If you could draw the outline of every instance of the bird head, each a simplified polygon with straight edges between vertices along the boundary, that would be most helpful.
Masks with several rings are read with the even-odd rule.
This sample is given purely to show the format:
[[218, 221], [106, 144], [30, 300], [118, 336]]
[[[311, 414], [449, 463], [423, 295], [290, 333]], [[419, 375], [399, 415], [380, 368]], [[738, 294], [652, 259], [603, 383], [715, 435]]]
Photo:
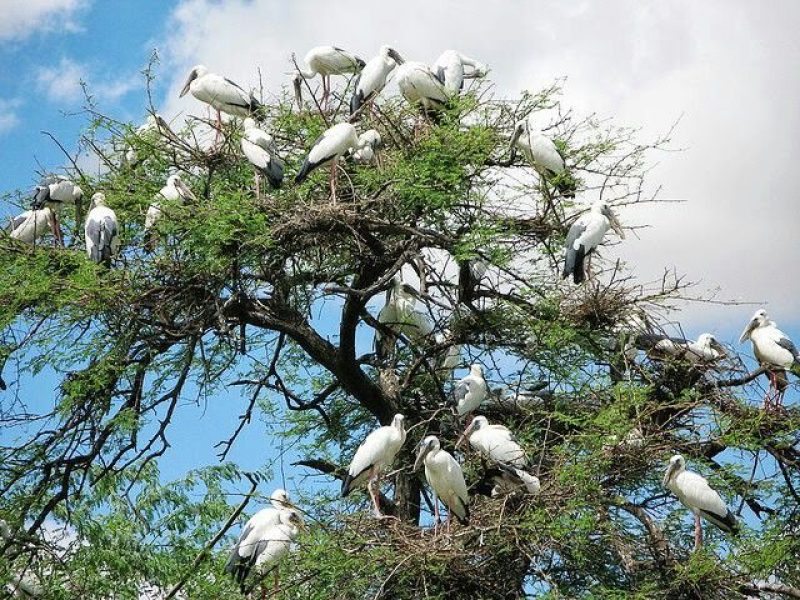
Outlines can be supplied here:
[[470, 370], [470, 374], [476, 377], [483, 377], [483, 370], [481, 365], [476, 363], [471, 365]]
[[702, 333], [697, 340], [697, 344], [702, 348], [713, 349], [721, 356], [727, 356], [727, 352], [722, 344], [710, 333]]
[[104, 193], [100, 192], [97, 192], [92, 196], [91, 201], [90, 208], [105, 206], [107, 206], [106, 198]]
[[607, 218], [611, 227], [621, 239], [625, 239], [625, 235], [615, 213], [607, 202], [603, 200], [599, 200], [592, 205], [592, 210], [601, 214]]
[[415, 471], [419, 469], [425, 458], [428, 454], [437, 452], [440, 448], [440, 442], [436, 436], [426, 436], [420, 443], [417, 457], [413, 469]]
[[203, 65], [197, 65], [192, 68], [189, 74], [185, 83], [178, 97], [182, 97], [188, 93], [190, 89], [191, 83], [196, 79], [203, 76], [208, 73], [207, 68]]
[[522, 120], [517, 122], [514, 128], [511, 139], [510, 144], [513, 148], [517, 142], [528, 130], [528, 124], [527, 120]]
[[457, 449], [469, 435], [473, 430], [479, 430], [484, 427], [488, 426], [488, 419], [483, 416], [477, 415], [472, 418], [470, 423], [464, 431], [456, 443], [455, 448]]
[[274, 490], [270, 497], [270, 502], [276, 509], [280, 510], [284, 510], [288, 508], [293, 508], [294, 506], [290, 500], [287, 491], [281, 488], [277, 488], [279, 489]]
[[678, 454], [672, 456], [670, 460], [662, 482], [665, 487], [667, 487], [674, 476], [676, 475], [685, 468], [685, 460], [682, 455]]
[[383, 45], [380, 50], [380, 54], [385, 57], [387, 57], [394, 61], [398, 65], [402, 65], [405, 61], [396, 50], [386, 45]]
[[743, 343], [745, 340], [749, 339], [753, 331], [757, 328], [766, 325], [770, 322], [767, 312], [763, 309], [760, 309], [755, 312], [750, 321], [740, 336], [739, 343]]
[[402, 431], [404, 430], [404, 423], [405, 417], [399, 413], [394, 415], [392, 422], [392, 426]]

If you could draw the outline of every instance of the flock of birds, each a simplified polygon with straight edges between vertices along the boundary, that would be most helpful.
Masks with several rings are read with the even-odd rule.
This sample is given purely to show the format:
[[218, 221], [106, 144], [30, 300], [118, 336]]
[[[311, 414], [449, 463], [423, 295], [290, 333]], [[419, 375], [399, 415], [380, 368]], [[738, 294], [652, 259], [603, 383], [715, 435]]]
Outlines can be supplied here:
[[[484, 77], [489, 70], [481, 63], [451, 49], [443, 53], [433, 65], [406, 60], [394, 49], [384, 45], [369, 62], [334, 46], [320, 46], [309, 51], [293, 80], [297, 103], [302, 107], [302, 91], [306, 81], [318, 77], [322, 80], [322, 110], [329, 108], [332, 76], [353, 74], [356, 78], [347, 121], [332, 125], [314, 142], [293, 181], [300, 185], [317, 168], [330, 164], [330, 198], [335, 203], [337, 161], [345, 155], [365, 164], [375, 164], [382, 140], [376, 129], [358, 133], [355, 123], [362, 112], [368, 111], [393, 72], [402, 97], [432, 118], [455, 96], [461, 93], [466, 79]], [[492, 494], [539, 494], [541, 481], [530, 470], [528, 457], [509, 429], [475, 413], [490, 393], [480, 364], [472, 364], [469, 374], [453, 386], [454, 413], [468, 424], [456, 447], [466, 438], [473, 449], [494, 465]], [[256, 195], [263, 176], [274, 189], [282, 185], [284, 166], [271, 136], [258, 121], [261, 107], [257, 99], [234, 82], [199, 65], [192, 69], [179, 95], [190, 94], [216, 111], [218, 137], [222, 113], [243, 120], [242, 154], [256, 170]], [[245, 590], [249, 573], [254, 569], [263, 574], [273, 568], [288, 552], [304, 524], [300, 513], [282, 489], [271, 496], [271, 506], [256, 513], [245, 526], [225, 568]], [[438, 526], [440, 500], [448, 510], [447, 526], [449, 531], [451, 516], [466, 524], [470, 517], [468, 488], [460, 464], [436, 436], [428, 435], [419, 444], [414, 471], [424, 465], [425, 477], [434, 494], [434, 514]], [[355, 452], [340, 492], [346, 498], [355, 488], [365, 483], [377, 516], [383, 517], [376, 483], [393, 462], [407, 439], [403, 415], [397, 414], [391, 423], [370, 433]], [[51, 176], [38, 185], [31, 209], [11, 220], [9, 237], [33, 244], [50, 230], [56, 244], [64, 245], [58, 218], [63, 206], [81, 204], [84, 192], [72, 180]], [[800, 352], [763, 310], [757, 311], [742, 334], [740, 344], [750, 338], [758, 362], [767, 369], [770, 380], [769, 402], [779, 404], [788, 383], [785, 372], [800, 368]], [[612, 228], [622, 239], [625, 235], [612, 208], [601, 199], [573, 222], [566, 237], [563, 276], [579, 284], [591, 276], [588, 260]], [[738, 523], [719, 495], [700, 474], [686, 470], [684, 458], [678, 454], [670, 460], [663, 482], [696, 516], [697, 545], [701, 543], [700, 516], [726, 531], [735, 532]], [[510, 141], [512, 153], [520, 152], [531, 167], [565, 197], [575, 196], [575, 182], [556, 143], [527, 118], [515, 125]], [[119, 250], [119, 222], [100, 191], [92, 196], [84, 228], [87, 257], [95, 262], [109, 265]], [[418, 339], [433, 334], [433, 326], [415, 306], [415, 289], [396, 280], [378, 320], [399, 334]], [[710, 333], [692, 341], [661, 336], [650, 345], [653, 354], [682, 359], [694, 363], [711, 363], [725, 356], [725, 350]], [[198, 200], [178, 174], [172, 174], [154, 199], [145, 216], [145, 249], [152, 251], [158, 245], [157, 222], [164, 217], [162, 202], [194, 202]], [[443, 367], [452, 370], [460, 363], [460, 346], [450, 346]], [[164, 120], [153, 114], [142, 129], [165, 128]], [[486, 269], [478, 263], [470, 274], [479, 281]], [[132, 148], [124, 156], [129, 163], [137, 159]], [[375, 333], [378, 346], [383, 341], [381, 331]]]

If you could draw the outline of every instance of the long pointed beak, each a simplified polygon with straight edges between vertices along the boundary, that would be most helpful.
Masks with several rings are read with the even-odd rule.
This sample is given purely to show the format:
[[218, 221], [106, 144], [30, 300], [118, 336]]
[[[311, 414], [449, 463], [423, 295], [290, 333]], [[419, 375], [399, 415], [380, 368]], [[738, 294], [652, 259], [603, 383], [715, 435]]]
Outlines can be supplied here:
[[180, 193], [184, 198], [192, 201], [197, 203], [197, 199], [193, 192], [182, 182], [180, 182], [176, 185], [179, 189]]
[[717, 341], [715, 339], [712, 343], [712, 347], [722, 356], [723, 356], [727, 357], [728, 355], [726, 348], [721, 344]]
[[514, 149], [517, 142], [523, 132], [521, 128], [515, 128], [514, 133], [510, 141], [510, 146], [513, 150]]
[[473, 429], [474, 425], [474, 421], [472, 421], [466, 428], [455, 444], [455, 448], [458, 449], [461, 444], [468, 438], [469, 434]]
[[749, 339], [752, 332], [755, 328], [757, 322], [754, 318], [747, 326], [742, 333], [739, 339], [740, 344], [744, 342], [745, 340]]
[[416, 460], [414, 464], [413, 471], [417, 471], [423, 463], [425, 457], [430, 449], [427, 445], [423, 445], [420, 449]]
[[671, 463], [668, 468], [663, 478], [662, 483], [664, 487], [667, 487], [670, 480], [674, 471], [675, 471], [676, 465]]
[[609, 221], [612, 228], [617, 234], [621, 239], [625, 240], [625, 235], [621, 225], [615, 214], [609, 210]]
[[395, 62], [399, 65], [403, 64], [405, 61], [399, 54], [396, 50], [392, 49], [389, 49], [388, 54]]
[[194, 70], [188, 77], [186, 82], [179, 95], [179, 97], [183, 97], [190, 91], [190, 87], [192, 82], [196, 76]]

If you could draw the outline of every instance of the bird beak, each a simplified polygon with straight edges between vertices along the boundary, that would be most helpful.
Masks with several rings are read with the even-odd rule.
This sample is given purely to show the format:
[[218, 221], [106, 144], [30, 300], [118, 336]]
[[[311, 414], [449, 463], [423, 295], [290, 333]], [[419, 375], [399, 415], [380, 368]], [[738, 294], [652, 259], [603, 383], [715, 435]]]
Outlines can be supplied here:
[[188, 77], [186, 82], [179, 95], [179, 97], [183, 97], [189, 92], [192, 81], [196, 79], [197, 75], [196, 71], [192, 70]]
[[749, 339], [752, 332], [755, 328], [757, 324], [756, 319], [753, 319], [747, 326], [742, 333], [739, 339], [740, 344], [744, 342], [745, 340]]
[[181, 195], [186, 199], [188, 199], [194, 202], [197, 202], [197, 198], [189, 188], [181, 181], [176, 183]]
[[414, 464], [413, 471], [417, 471], [422, 464], [425, 457], [428, 453], [430, 451], [430, 447], [426, 444], [420, 446], [419, 452], [416, 460]]
[[617, 234], [621, 239], [625, 240], [625, 235], [620, 223], [615, 214], [609, 208], [608, 213], [609, 222], [612, 228]]
[[510, 141], [510, 146], [512, 150], [512, 154], [515, 154], [516, 150], [516, 144], [523, 132], [523, 127], [515, 127], [514, 132]]
[[667, 487], [673, 473], [676, 469], [677, 465], [676, 463], [670, 463], [670, 464], [663, 478], [662, 483], [664, 487]]
[[302, 109], [302, 91], [301, 76], [298, 74], [296, 74], [293, 79], [293, 85], [294, 89], [295, 97], [298, 107], [298, 109]]
[[388, 54], [399, 66], [405, 62], [403, 58], [401, 57], [397, 51], [393, 49], [389, 49]]
[[467, 427], [456, 443], [454, 448], [458, 449], [461, 444], [467, 439], [469, 434], [473, 430], [475, 421], [473, 419]]
[[723, 345], [721, 344], [716, 340], [712, 340], [711, 345], [721, 356], [723, 356], [727, 357], [727, 351]]

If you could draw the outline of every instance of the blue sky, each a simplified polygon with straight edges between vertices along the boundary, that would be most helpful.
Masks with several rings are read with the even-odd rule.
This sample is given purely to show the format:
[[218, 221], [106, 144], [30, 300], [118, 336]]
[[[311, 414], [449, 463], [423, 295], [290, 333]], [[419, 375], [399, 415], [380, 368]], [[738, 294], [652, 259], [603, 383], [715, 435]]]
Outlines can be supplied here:
[[[168, 118], [197, 108], [190, 97], [178, 101], [176, 92], [190, 65], [202, 62], [246, 85], [255, 85], [259, 66], [270, 90], [286, 83], [289, 56], [319, 44], [336, 43], [369, 58], [381, 43], [391, 43], [409, 57], [432, 61], [444, 48], [455, 47], [488, 63], [500, 91], [514, 93], [567, 75], [566, 103], [580, 111], [619, 116], [624, 124], [641, 125], [646, 133], [662, 131], [682, 116], [675, 145], [685, 152], [661, 156], [653, 177], [664, 186], [665, 194], [687, 203], [622, 213], [623, 223], [652, 226], [611, 250], [635, 265], [645, 281], [659, 278], [662, 268], [674, 266], [709, 289], [722, 288], [719, 298], [766, 302], [780, 326], [799, 341], [800, 279], [773, 275], [794, 273], [800, 257], [800, 246], [795, 241], [798, 219], [777, 216], [793, 209], [800, 175], [795, 164], [800, 137], [800, 119], [795, 100], [800, 90], [800, 42], [794, 31], [799, 9], [790, 2], [776, 2], [769, 14], [748, 2], [677, 2], [668, 9], [658, 3], [625, 1], [566, 3], [548, 2], [508, 3], [487, 12], [485, 1], [405, 2], [403, 12], [392, 11], [382, 3], [306, 1], [182, 0], [178, 2], [103, 0], [32, 0], [5, 7], [0, 32], [0, 190], [29, 189], [38, 181], [37, 169], [56, 170], [65, 162], [59, 149], [39, 132], [47, 129], [72, 151], [86, 117], [62, 114], [79, 111], [83, 100], [78, 81], [86, 81], [104, 113], [138, 124], [146, 113], [142, 71], [155, 47], [163, 58], [155, 91], [160, 111]], [[184, 468], [214, 460], [213, 444], [235, 425], [244, 400], [235, 390], [210, 402], [205, 413], [190, 405], [183, 409], [177, 434], [187, 450], [165, 462], [166, 473], [180, 474]], [[690, 305], [683, 315], [689, 336], [708, 330], [733, 344], [757, 304], [731, 307]], [[259, 426], [252, 426], [233, 458], [243, 464], [262, 465], [271, 449]], [[34, 393], [51, 394], [56, 382], [40, 377]], [[196, 433], [214, 423], [213, 437]], [[0, 214], [13, 209], [0, 205]]]

